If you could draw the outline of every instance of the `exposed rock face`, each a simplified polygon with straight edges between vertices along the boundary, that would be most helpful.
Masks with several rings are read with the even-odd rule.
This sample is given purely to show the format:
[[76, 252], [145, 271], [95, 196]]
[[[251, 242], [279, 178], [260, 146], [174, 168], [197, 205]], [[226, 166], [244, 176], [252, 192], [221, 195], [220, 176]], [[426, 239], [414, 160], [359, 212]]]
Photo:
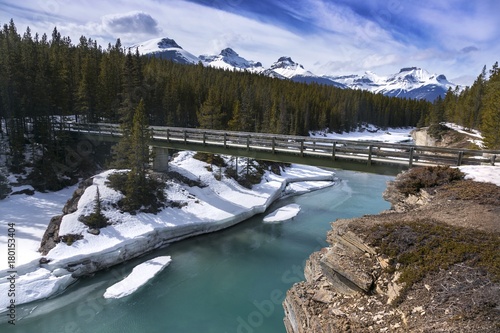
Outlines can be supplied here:
[[433, 129], [426, 127], [413, 130], [411, 133], [412, 138], [417, 146], [445, 147], [448, 148], [464, 148], [469, 149], [473, 146], [471, 142], [478, 139], [476, 137], [472, 136], [462, 133], [456, 131], [443, 125], [439, 125], [440, 130], [436, 132], [435, 125]]
[[[459, 264], [437, 271], [406, 289], [405, 293], [401, 294], [405, 285], [399, 281], [401, 272], [392, 259], [382, 255], [380, 249], [372, 245], [371, 238], [373, 228], [384, 224], [432, 217], [437, 223], [479, 229], [492, 233], [500, 232], [500, 207], [498, 200], [486, 201], [450, 199], [450, 195], [443, 190], [436, 194], [426, 190], [419, 195], [407, 198], [397, 193], [394, 186], [389, 186], [385, 196], [397, 210], [360, 218], [340, 220], [333, 223], [327, 239], [330, 246], [312, 254], [306, 263], [304, 270], [306, 281], [297, 283], [289, 290], [283, 303], [285, 314], [284, 322], [288, 333], [357, 332], [500, 332], [500, 283], [491, 281], [483, 270]], [[500, 193], [500, 189], [493, 189], [496, 193]]]
[[86, 188], [93, 184], [93, 179], [91, 178], [81, 182], [78, 187], [73, 194], [72, 198], [68, 200], [62, 210], [63, 215], [59, 215], [52, 217], [46, 230], [42, 238], [41, 244], [39, 250], [43, 256], [45, 255], [60, 242], [59, 229], [62, 219], [64, 215], [74, 213], [77, 209], [78, 203]]

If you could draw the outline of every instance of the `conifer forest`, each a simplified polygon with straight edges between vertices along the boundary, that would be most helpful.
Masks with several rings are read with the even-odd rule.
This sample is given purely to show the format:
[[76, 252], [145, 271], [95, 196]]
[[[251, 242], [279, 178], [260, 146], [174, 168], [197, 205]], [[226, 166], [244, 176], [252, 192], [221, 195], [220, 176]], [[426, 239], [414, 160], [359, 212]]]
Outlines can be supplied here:
[[447, 121], [482, 131], [487, 148], [500, 150], [500, 71], [496, 62], [489, 70], [485, 67], [471, 86], [447, 92], [446, 96], [431, 103], [427, 101], [389, 97], [360, 90], [342, 89], [326, 85], [298, 83], [246, 72], [226, 71], [200, 65], [184, 65], [153, 57], [140, 56], [137, 51], [125, 48], [119, 38], [114, 45], [101, 46], [93, 39], [82, 36], [77, 42], [62, 36], [55, 27], [51, 36], [37, 34], [28, 28], [21, 34], [12, 20], [0, 30], [0, 116], [2, 137], [8, 133], [9, 166], [15, 170], [25, 157], [27, 142], [42, 148], [43, 153], [32, 162], [39, 167], [42, 175], [47, 162], [58, 161], [64, 140], [53, 129], [52, 123], [66, 118], [85, 123], [99, 122], [118, 123], [132, 130], [135, 109], [144, 108], [149, 125], [186, 127], [299, 135], [307, 135], [311, 130], [352, 131], [362, 123], [370, 123], [381, 128], [394, 127], [422, 126]]

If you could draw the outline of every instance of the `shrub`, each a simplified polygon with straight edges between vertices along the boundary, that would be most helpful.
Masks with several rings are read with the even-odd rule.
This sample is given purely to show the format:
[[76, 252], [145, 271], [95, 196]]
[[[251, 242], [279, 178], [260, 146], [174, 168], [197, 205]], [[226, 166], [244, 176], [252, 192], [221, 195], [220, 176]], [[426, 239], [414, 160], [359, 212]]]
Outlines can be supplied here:
[[431, 124], [428, 129], [427, 132], [431, 137], [437, 140], [440, 140], [444, 134], [451, 130], [450, 129], [450, 128], [442, 124]]
[[500, 206], [500, 186], [490, 183], [477, 182], [470, 180], [463, 180], [465, 181], [455, 182], [443, 186], [443, 192], [442, 196], [444, 196], [449, 200], [473, 200], [483, 205], [493, 205]]
[[108, 179], [107, 185], [116, 190], [122, 193], [125, 197], [117, 203], [121, 210], [134, 214], [138, 211], [149, 213], [158, 213], [164, 206], [166, 199], [164, 192], [165, 186], [164, 182], [149, 175], [144, 179], [137, 178], [130, 172], [126, 173], [115, 173], [109, 176]]
[[83, 239], [83, 235], [79, 234], [68, 234], [60, 237], [60, 241], [61, 241], [69, 246], [71, 246], [74, 242], [78, 240]]
[[426, 189], [452, 183], [452, 182], [464, 179], [465, 175], [459, 169], [446, 166], [438, 166], [436, 167], [418, 167], [411, 169], [397, 177], [395, 181], [395, 186], [400, 192], [406, 196], [418, 194], [421, 189]]
[[219, 155], [212, 154], [208, 153], [198, 152], [192, 157], [206, 163], [207, 163], [211, 165], [215, 165], [218, 167], [224, 167], [227, 165], [226, 164], [223, 158]]
[[500, 246], [500, 239], [499, 235], [462, 227], [451, 226], [430, 220], [420, 220], [411, 222], [401, 222], [378, 225], [371, 228], [369, 238], [371, 244], [380, 248], [380, 252], [393, 259], [392, 270], [398, 262], [401, 266], [401, 274], [399, 282], [405, 283], [405, 290], [428, 275], [441, 269], [447, 269], [454, 264], [463, 263], [472, 267], [479, 267], [487, 271], [495, 281], [500, 281], [500, 254], [498, 250]]
[[88, 216], [84, 216], [80, 217], [80, 221], [82, 222], [91, 228], [95, 229], [99, 229], [107, 226], [109, 221], [107, 217], [105, 217], [102, 213], [101, 202], [99, 188], [97, 187], [95, 199], [94, 204], [95, 204], [94, 208], [94, 212], [92, 213]]
[[10, 186], [9, 182], [5, 175], [3, 173], [1, 169], [0, 172], [0, 200], [4, 199], [5, 198], [10, 194], [12, 190]]

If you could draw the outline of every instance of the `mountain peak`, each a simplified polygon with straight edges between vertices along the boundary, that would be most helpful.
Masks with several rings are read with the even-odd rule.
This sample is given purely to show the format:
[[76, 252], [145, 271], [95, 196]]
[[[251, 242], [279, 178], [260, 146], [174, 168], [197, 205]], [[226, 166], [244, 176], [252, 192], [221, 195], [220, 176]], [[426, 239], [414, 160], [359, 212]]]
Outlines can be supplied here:
[[239, 57], [239, 54], [236, 52], [231, 48], [224, 48], [220, 53], [221, 56], [226, 57]]
[[438, 75], [436, 79], [437, 79], [438, 82], [442, 82], [444, 83], [448, 82], [448, 81], [445, 75], [441, 74], [439, 75]]
[[226, 69], [233, 70], [249, 70], [255, 72], [262, 72], [262, 64], [259, 62], [250, 61], [243, 58], [236, 52], [231, 48], [225, 48], [217, 55], [200, 55], [199, 58], [204, 65], [213, 67]]
[[416, 70], [421, 70], [421, 68], [415, 67], [406, 67], [399, 70], [401, 71], [398, 73], [408, 72]]
[[163, 38], [157, 38], [153, 39], [131, 46], [130, 49], [138, 49], [139, 53], [145, 55], [153, 56], [174, 61], [175, 62], [183, 64], [194, 64], [198, 63], [199, 59], [195, 56], [185, 50], [180, 46], [172, 39], [165, 37]]
[[292, 61], [291, 57], [285, 56], [283, 56], [279, 58], [278, 61], [279, 62], [288, 62], [294, 64], [293, 59]]
[[278, 59], [278, 61], [274, 63], [271, 67], [271, 69], [295, 69], [299, 68], [303, 70], [304, 68], [303, 66], [299, 64], [294, 62], [291, 57], [285, 56], [283, 56]]
[[158, 48], [163, 49], [171, 48], [175, 48], [182, 49], [182, 47], [178, 45], [175, 41], [175, 40], [165, 37], [166, 38], [162, 38], [157, 44]]

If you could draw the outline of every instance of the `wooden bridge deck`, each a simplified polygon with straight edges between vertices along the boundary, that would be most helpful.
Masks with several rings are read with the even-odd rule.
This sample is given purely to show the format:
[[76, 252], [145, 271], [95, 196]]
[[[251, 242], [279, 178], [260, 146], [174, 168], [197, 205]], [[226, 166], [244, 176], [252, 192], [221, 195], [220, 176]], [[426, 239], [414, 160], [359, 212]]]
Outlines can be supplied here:
[[[377, 142], [338, 140], [333, 139], [256, 133], [210, 130], [170, 127], [161, 127], [151, 126], [153, 138], [150, 146], [182, 150], [191, 150], [212, 153], [255, 158], [256, 159], [321, 166], [336, 168], [358, 169], [365, 171], [382, 166], [392, 166], [399, 170], [419, 166], [449, 165], [453, 166], [486, 164], [493, 165], [500, 151], [486, 150], [475, 150], [442, 148]], [[119, 125], [109, 124], [80, 124], [70, 123], [64, 125], [64, 129], [84, 135], [92, 141], [118, 141], [121, 136], [121, 131]]]

